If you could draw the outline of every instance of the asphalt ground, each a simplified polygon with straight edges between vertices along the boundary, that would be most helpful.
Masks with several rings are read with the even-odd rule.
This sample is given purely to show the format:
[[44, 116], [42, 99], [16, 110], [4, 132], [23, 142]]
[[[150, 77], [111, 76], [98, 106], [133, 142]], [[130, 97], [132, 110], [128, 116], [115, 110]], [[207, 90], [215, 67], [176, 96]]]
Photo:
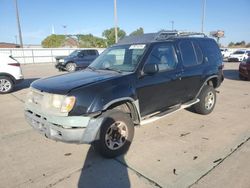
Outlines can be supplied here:
[[57, 142], [47, 139], [33, 130], [25, 121], [23, 113], [24, 102], [30, 83], [39, 78], [60, 74], [53, 66], [53, 64], [22, 65], [23, 73], [25, 77], [24, 82], [17, 86], [13, 93], [0, 96], [1, 111], [0, 112], [0, 187], [103, 187], [118, 187], [122, 188], [133, 187], [231, 187], [250, 187], [250, 102], [250, 82], [238, 80], [238, 63], [225, 63], [225, 80], [218, 90], [216, 107], [210, 115], [202, 116], [187, 110], [183, 110], [144, 126], [136, 127], [134, 140], [127, 155], [112, 159], [104, 159], [94, 152], [93, 148], [88, 145], [77, 145]]

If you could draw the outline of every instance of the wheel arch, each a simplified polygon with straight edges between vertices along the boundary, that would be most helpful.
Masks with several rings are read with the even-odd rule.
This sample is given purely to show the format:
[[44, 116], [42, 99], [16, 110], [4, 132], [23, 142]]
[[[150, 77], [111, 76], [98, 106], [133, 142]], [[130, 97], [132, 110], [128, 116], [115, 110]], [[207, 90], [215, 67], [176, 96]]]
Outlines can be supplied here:
[[140, 122], [140, 116], [139, 105], [138, 100], [135, 100], [129, 97], [123, 97], [125, 98], [121, 98], [113, 100], [108, 103], [104, 105], [103, 109], [104, 111], [114, 109], [116, 109], [124, 112], [130, 114], [130, 115], [132, 119], [135, 124], [139, 124]]
[[219, 79], [217, 75], [213, 75], [213, 76], [208, 77], [203, 83], [198, 92], [196, 96], [196, 99], [198, 97], [201, 92], [201, 91], [205, 85], [209, 85], [215, 88], [217, 88], [219, 85]]
[[4, 76], [8, 77], [12, 80], [15, 85], [16, 81], [16, 80], [11, 74], [0, 72], [0, 76]]

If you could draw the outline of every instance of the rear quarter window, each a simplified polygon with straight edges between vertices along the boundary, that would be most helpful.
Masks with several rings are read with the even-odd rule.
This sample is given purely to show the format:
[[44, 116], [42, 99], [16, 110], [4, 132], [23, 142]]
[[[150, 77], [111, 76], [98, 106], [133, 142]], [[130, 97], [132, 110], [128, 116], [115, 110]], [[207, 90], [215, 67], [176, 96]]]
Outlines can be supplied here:
[[210, 63], [222, 64], [222, 55], [219, 48], [217, 44], [214, 40], [210, 39], [206, 39], [198, 41], [199, 45], [201, 48], [203, 52], [203, 54], [205, 57], [206, 61], [208, 61]]

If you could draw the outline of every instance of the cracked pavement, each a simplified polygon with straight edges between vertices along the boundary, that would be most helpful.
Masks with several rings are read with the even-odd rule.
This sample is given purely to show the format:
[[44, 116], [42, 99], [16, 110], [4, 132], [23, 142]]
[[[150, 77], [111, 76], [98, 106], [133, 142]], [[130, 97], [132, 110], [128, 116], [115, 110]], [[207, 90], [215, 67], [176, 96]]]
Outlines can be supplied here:
[[0, 187], [122, 187], [195, 187], [250, 187], [250, 163], [249, 159], [250, 155], [250, 81], [238, 81], [238, 63], [225, 63], [225, 81], [218, 90], [216, 108], [210, 115], [205, 116], [199, 115], [187, 110], [180, 111], [158, 121], [145, 125], [136, 128], [134, 140], [128, 153], [115, 159], [104, 159], [97, 155], [89, 145], [80, 145], [60, 143], [47, 139], [33, 130], [25, 121], [23, 113], [23, 103], [30, 83], [38, 78], [60, 74], [54, 69], [53, 64], [23, 65], [23, 72], [26, 79], [21, 85], [17, 86], [16, 91], [10, 94], [0, 96], [1, 111], [0, 120]]

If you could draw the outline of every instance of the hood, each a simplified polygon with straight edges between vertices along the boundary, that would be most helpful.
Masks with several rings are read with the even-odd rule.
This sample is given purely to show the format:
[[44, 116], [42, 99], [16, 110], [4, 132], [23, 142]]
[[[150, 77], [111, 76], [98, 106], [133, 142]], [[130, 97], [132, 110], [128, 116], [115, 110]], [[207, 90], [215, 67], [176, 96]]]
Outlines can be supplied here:
[[111, 71], [102, 71], [82, 70], [84, 71], [79, 71], [51, 77], [40, 79], [36, 81], [31, 84], [31, 87], [44, 92], [59, 94], [64, 94], [64, 95], [68, 93], [73, 89], [90, 84], [91, 84], [113, 78], [119, 77], [123, 74], [121, 74]]

